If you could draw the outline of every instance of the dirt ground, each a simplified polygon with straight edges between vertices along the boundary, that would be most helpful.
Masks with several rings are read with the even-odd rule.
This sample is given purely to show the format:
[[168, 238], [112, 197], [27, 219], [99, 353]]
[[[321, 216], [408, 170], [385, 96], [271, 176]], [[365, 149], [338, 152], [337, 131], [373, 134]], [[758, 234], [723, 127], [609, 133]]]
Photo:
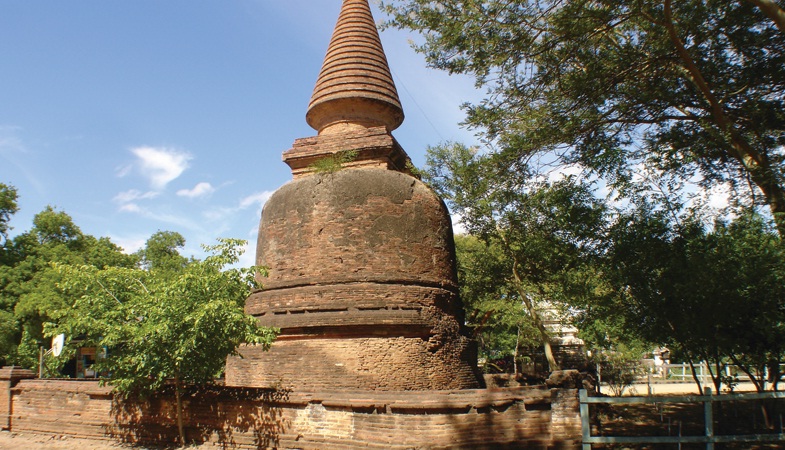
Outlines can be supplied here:
[[[593, 405], [595, 418], [592, 434], [598, 436], [704, 436], [704, 416], [702, 404], [661, 403], [657, 404]], [[785, 425], [785, 404], [781, 401], [767, 402], [765, 414], [769, 416], [768, 425], [759, 401], [746, 400], [715, 403], [713, 410], [715, 435], [759, 435], [783, 433]], [[714, 446], [718, 450], [769, 450], [785, 448], [785, 443], [781, 442], [768, 443], [719, 443]], [[677, 448], [676, 444], [642, 444], [638, 445], [620, 444], [605, 444], [592, 447], [601, 450], [668, 450]], [[678, 448], [685, 450], [700, 450], [706, 448], [705, 444], [681, 444]]]
[[[25, 434], [4, 431], [0, 431], [0, 449], [5, 450], [72, 450], [76, 449], [83, 450], [118, 450], [123, 449], [132, 450], [158, 450], [158, 448], [152, 447], [134, 446], [107, 440], [92, 440], [72, 438], [67, 436], [55, 437], [47, 435]], [[189, 446], [188, 449], [213, 449], [217, 447], [211, 446], [204, 445], [200, 446]]]
[[63, 437], [59, 438], [49, 436], [26, 434], [21, 434], [4, 431], [0, 433], [0, 448], [4, 450], [30, 450], [39, 449], [62, 450], [82, 449], [97, 450], [116, 450], [124, 448], [131, 448], [107, 441], [96, 441]]

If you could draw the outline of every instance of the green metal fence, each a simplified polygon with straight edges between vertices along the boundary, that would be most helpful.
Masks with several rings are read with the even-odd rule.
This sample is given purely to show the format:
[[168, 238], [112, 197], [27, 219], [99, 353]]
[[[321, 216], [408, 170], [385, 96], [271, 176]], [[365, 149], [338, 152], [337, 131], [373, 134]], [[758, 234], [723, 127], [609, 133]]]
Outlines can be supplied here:
[[[712, 395], [711, 388], [706, 388], [706, 395], [639, 397], [589, 397], [586, 390], [580, 390], [580, 411], [582, 423], [582, 438], [583, 450], [591, 450], [593, 444], [657, 444], [706, 443], [706, 450], [714, 450], [714, 444], [728, 442], [751, 443], [785, 442], [785, 435], [781, 428], [780, 433], [740, 435], [714, 435], [714, 425], [713, 404], [717, 402], [771, 399], [785, 399], [785, 392], [773, 392], [749, 394]], [[692, 436], [591, 436], [590, 405], [595, 404], [659, 404], [662, 403], [702, 403], [704, 415], [704, 435]]]

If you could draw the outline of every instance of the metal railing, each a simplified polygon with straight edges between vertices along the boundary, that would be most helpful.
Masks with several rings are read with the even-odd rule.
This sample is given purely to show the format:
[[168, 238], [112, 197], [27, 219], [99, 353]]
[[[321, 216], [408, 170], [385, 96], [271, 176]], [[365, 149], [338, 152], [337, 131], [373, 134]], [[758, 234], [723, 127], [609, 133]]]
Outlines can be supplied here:
[[[781, 428], [780, 433], [766, 434], [732, 435], [715, 435], [714, 428], [713, 404], [717, 402], [730, 401], [772, 399], [785, 399], [785, 392], [773, 392], [749, 394], [712, 395], [712, 389], [706, 388], [706, 395], [698, 396], [668, 396], [646, 397], [589, 397], [585, 389], [580, 390], [580, 411], [582, 426], [582, 450], [592, 450], [592, 444], [657, 444], [706, 443], [706, 450], [714, 450], [714, 443], [736, 442], [747, 443], [778, 442], [785, 442], [785, 434]], [[704, 434], [700, 436], [591, 436], [590, 412], [589, 408], [591, 404], [659, 404], [662, 403], [703, 403], [704, 421]]]

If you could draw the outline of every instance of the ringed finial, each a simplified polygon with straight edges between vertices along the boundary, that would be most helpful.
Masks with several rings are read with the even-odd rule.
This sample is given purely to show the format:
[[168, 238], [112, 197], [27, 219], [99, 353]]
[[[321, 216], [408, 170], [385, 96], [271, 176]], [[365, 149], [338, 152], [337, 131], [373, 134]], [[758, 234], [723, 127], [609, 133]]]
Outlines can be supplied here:
[[330, 134], [360, 128], [385, 126], [389, 132], [397, 128], [403, 122], [404, 116], [398, 95], [372, 14], [367, 0], [344, 0], [340, 14], [320, 73], [314, 89], [306, 116], [307, 123], [321, 134]]

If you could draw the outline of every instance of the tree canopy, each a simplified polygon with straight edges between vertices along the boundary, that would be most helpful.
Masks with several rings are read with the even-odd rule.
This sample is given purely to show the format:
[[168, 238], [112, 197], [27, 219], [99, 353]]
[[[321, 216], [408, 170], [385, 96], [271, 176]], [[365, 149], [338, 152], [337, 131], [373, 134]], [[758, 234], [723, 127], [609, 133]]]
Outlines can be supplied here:
[[763, 374], [769, 369], [776, 386], [779, 376], [779, 364], [785, 357], [785, 250], [776, 232], [755, 214], [741, 216], [732, 221], [718, 221], [710, 228], [688, 216], [682, 222], [675, 222], [664, 214], [643, 207], [620, 216], [610, 235], [612, 244], [608, 256], [609, 273], [620, 295], [611, 309], [635, 326], [634, 331], [645, 340], [667, 346], [681, 354], [691, 363], [709, 362], [717, 392], [723, 382], [724, 365], [733, 362], [747, 374], [759, 390], [764, 390], [767, 381]]
[[[779, 377], [779, 363], [785, 356], [782, 343], [785, 320], [785, 247], [771, 223], [750, 208], [737, 217], [708, 221], [700, 209], [686, 208], [680, 198], [633, 196], [622, 202], [608, 203], [594, 196], [591, 187], [573, 177], [495, 177], [494, 157], [455, 143], [429, 149], [423, 177], [443, 196], [471, 235], [456, 237], [461, 288], [470, 325], [476, 328], [483, 355], [516, 354], [520, 342], [539, 342], [549, 356], [549, 332], [543, 325], [547, 309], [566, 311], [590, 349], [595, 350], [599, 361], [628, 360], [624, 353], [639, 353], [645, 347], [667, 346], [691, 363], [709, 362], [717, 391], [725, 383], [724, 366], [734, 362], [762, 389], [767, 385], [762, 375], [768, 370], [775, 384]], [[551, 371], [558, 367], [554, 358], [548, 358]]]
[[3, 183], [0, 183], [0, 236], [4, 241], [7, 237], [9, 229], [8, 223], [12, 215], [17, 212], [18, 208], [17, 202], [18, 196], [16, 189], [12, 186], [7, 185]]
[[136, 252], [139, 257], [142, 267], [151, 270], [160, 270], [173, 272], [177, 272], [181, 270], [188, 264], [189, 260], [180, 254], [180, 250], [184, 247], [186, 240], [180, 233], [169, 231], [156, 231], [146, 242], [145, 247]]
[[0, 360], [30, 368], [37, 368], [39, 347], [46, 344], [42, 334], [43, 323], [49, 319], [51, 312], [67, 304], [69, 300], [58, 290], [57, 285], [62, 276], [52, 268], [52, 263], [90, 265], [98, 268], [111, 267], [133, 267], [137, 262], [137, 258], [123, 253], [119, 247], [106, 238], [97, 238], [83, 233], [67, 213], [48, 207], [34, 217], [31, 229], [14, 237], [5, 243], [3, 263], [0, 267]]
[[482, 0], [383, 0], [384, 9], [393, 16], [388, 25], [420, 31], [425, 40], [418, 48], [431, 66], [454, 73], [469, 74], [489, 93], [481, 103], [467, 106], [467, 124], [480, 130], [495, 147], [500, 176], [545, 164], [572, 164], [602, 177], [615, 186], [628, 185], [641, 165], [707, 186], [726, 183], [735, 191], [734, 199], [749, 204], [763, 202], [772, 212], [781, 236], [785, 234], [785, 166], [782, 159], [785, 140], [785, 42], [782, 5], [770, 0], [588, 0], [570, 1]]
[[[464, 291], [471, 300], [486, 298], [480, 304], [486, 315], [505, 314], [498, 306], [491, 310], [488, 296], [497, 297], [495, 301], [518, 306], [529, 318], [528, 322], [538, 335], [536, 340], [542, 345], [551, 371], [559, 368], [550, 346], [550, 335], [543, 312], [564, 305], [587, 303], [596, 292], [596, 286], [592, 286], [599, 278], [591, 275], [596, 270], [606, 218], [606, 205], [592, 194], [591, 187], [569, 178], [550, 181], [543, 180], [520, 184], [515, 178], [495, 179], [489, 171], [488, 158], [458, 143], [429, 148], [425, 178], [445, 199], [460, 217], [467, 230], [485, 243], [487, 254], [467, 259], [480, 274], [463, 275], [463, 281], [483, 281], [481, 286], [472, 285], [472, 292]], [[518, 335], [515, 340], [520, 342], [521, 320], [517, 319]], [[487, 291], [481, 294], [477, 287], [484, 287]], [[516, 308], [507, 306], [508, 313]]]
[[217, 245], [205, 248], [212, 254], [201, 261], [191, 261], [176, 272], [138, 268], [116, 267], [98, 268], [94, 266], [57, 264], [54, 268], [61, 277], [58, 286], [62, 293], [72, 301], [50, 314], [51, 322], [47, 324], [47, 336], [65, 333], [68, 343], [79, 337], [81, 346], [94, 346], [107, 349], [107, 357], [96, 361], [96, 371], [112, 374], [108, 382], [124, 395], [154, 392], [161, 389], [169, 380], [174, 380], [181, 445], [185, 442], [182, 424], [182, 392], [185, 384], [202, 384], [211, 382], [224, 371], [226, 356], [234, 354], [241, 343], [257, 344], [269, 348], [275, 336], [275, 331], [261, 326], [255, 318], [244, 313], [244, 303], [251, 290], [258, 287], [254, 274], [265, 271], [259, 267], [241, 269], [225, 267], [237, 263], [243, 241], [223, 239]]
[[[78, 347], [96, 347], [109, 353], [96, 361], [96, 373], [111, 374], [110, 382], [121, 395], [153, 393], [173, 379], [182, 444], [185, 440], [182, 425], [182, 392], [186, 383], [201, 384], [211, 382], [222, 373], [227, 355], [234, 354], [239, 343], [257, 344], [267, 348], [275, 338], [275, 330], [259, 326], [258, 321], [244, 313], [244, 302], [251, 290], [260, 287], [256, 277], [266, 273], [263, 267], [242, 268], [230, 267], [237, 264], [245, 242], [234, 239], [219, 239], [218, 244], [204, 247], [209, 254], [203, 261], [185, 257], [180, 252], [185, 244], [185, 238], [177, 232], [159, 231], [153, 234], [142, 249], [130, 256], [106, 237], [99, 238], [83, 233], [68, 214], [49, 206], [33, 217], [32, 228], [3, 242], [0, 264], [0, 365], [10, 363], [33, 369], [38, 369], [39, 348], [48, 347], [48, 339], [60, 333], [66, 335], [66, 345], [61, 357], [48, 359], [47, 369], [52, 373], [73, 357]], [[0, 183], [0, 235], [6, 237], [8, 218], [17, 210], [16, 189]]]

